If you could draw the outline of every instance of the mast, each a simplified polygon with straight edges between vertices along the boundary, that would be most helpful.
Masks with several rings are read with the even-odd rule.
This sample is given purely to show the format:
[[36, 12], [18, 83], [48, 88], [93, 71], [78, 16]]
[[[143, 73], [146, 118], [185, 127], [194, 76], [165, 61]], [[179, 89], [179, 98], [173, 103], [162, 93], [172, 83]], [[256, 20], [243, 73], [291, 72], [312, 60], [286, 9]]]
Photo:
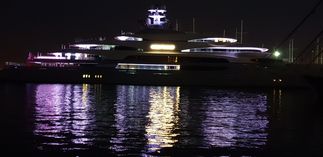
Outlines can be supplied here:
[[318, 64], [319, 64], [319, 62], [320, 56], [319, 58], [320, 54], [320, 44], [319, 46], [320, 42], [320, 38], [317, 38], [316, 45], [316, 53], [315, 54], [319, 56], [315, 58], [317, 59], [316, 60], [315, 63]]
[[291, 64], [292, 63], [294, 62], [294, 39], [292, 39], [289, 41], [289, 45], [288, 60]]
[[293, 64], [294, 60], [294, 39], [292, 39], [291, 48], [291, 59], [293, 60], [291, 60]]
[[193, 26], [192, 30], [194, 34], [195, 32], [195, 18], [193, 16], [192, 23], [192, 28]]
[[240, 44], [244, 43], [243, 42], [243, 20], [241, 20], [241, 26], [240, 39]]
[[239, 40], [238, 39], [238, 28], [236, 26], [236, 32], [235, 36], [236, 34], [235, 39]]

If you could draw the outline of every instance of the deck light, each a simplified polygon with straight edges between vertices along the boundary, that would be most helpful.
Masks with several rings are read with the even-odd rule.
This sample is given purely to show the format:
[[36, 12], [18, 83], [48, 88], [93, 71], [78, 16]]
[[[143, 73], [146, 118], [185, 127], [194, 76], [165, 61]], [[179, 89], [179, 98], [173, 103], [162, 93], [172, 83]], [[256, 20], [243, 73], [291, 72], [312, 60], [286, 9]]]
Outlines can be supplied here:
[[277, 58], [282, 54], [278, 51], [275, 51], [273, 55]]

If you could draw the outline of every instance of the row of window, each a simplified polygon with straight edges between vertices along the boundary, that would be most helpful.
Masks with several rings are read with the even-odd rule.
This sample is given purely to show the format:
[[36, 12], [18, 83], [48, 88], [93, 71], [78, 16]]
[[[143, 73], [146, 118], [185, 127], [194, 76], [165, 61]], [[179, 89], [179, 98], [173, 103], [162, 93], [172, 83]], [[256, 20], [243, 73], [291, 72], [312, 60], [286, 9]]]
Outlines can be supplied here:
[[[90, 74], [84, 74], [81, 76], [85, 79], [87, 79], [91, 78], [91, 75]], [[103, 77], [103, 75], [94, 75], [94, 78], [97, 79], [102, 79]]]
[[78, 66], [78, 64], [72, 63], [56, 63], [58, 62], [50, 63], [42, 62], [39, 64], [43, 67], [71, 67]]
[[232, 53], [247, 52], [261, 52], [261, 50], [257, 50], [249, 49], [242, 50], [228, 49], [219, 49], [213, 48], [215, 49], [209, 48], [194, 48], [192, 49], [184, 50], [181, 52], [187, 52], [185, 51], [192, 52], [225, 52]]
[[214, 58], [200, 57], [196, 57], [178, 56], [128, 56], [125, 58], [125, 62], [136, 62], [145, 63], [149, 62], [160, 63], [182, 63], [186, 62], [193, 63], [228, 63], [229, 61], [225, 59], [221, 58]]
[[114, 68], [119, 69], [124, 69], [128, 70], [126, 69], [141, 70], [180, 70], [180, 65], [161, 64], [141, 64], [125, 63], [120, 63]]

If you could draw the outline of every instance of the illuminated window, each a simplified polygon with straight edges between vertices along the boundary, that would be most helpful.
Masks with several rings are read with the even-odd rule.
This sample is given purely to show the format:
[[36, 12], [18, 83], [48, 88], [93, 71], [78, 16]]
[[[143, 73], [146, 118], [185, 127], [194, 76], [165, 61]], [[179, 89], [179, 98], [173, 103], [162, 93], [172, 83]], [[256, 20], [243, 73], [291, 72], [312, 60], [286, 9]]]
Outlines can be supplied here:
[[65, 57], [57, 56], [38, 56], [33, 59], [42, 59], [55, 60], [65, 60], [66, 58]]
[[225, 52], [230, 53], [247, 52], [259, 52], [263, 53], [268, 51], [268, 49], [266, 48], [250, 47], [224, 47], [218, 46], [216, 47], [210, 47], [196, 48], [181, 50], [181, 52]]
[[169, 56], [167, 57], [168, 63], [177, 63], [178, 61], [178, 57], [176, 56]]
[[208, 38], [194, 39], [187, 41], [190, 42], [212, 42], [219, 43], [217, 42], [230, 43], [234, 43], [238, 41], [236, 39], [228, 38], [219, 38], [213, 37], [215, 38]]
[[129, 36], [116, 36], [115, 39], [121, 41], [143, 41], [143, 39], [141, 38]]
[[118, 63], [118, 65], [114, 68], [119, 69], [125, 69], [142, 70], [180, 70], [180, 65], [163, 64], [141, 64], [125, 63]]
[[115, 46], [116, 45], [111, 45], [95, 44], [73, 44], [68, 46], [71, 48], [74, 48], [84, 50], [88, 50], [92, 49], [99, 50], [110, 50], [114, 48]]
[[155, 50], [175, 50], [175, 48], [176, 48], [174, 44], [151, 44], [150, 47], [150, 49]]
[[83, 74], [82, 77], [85, 78], [89, 78], [92, 77], [88, 74]]
[[101, 79], [102, 77], [102, 75], [95, 75], [93, 76], [97, 79]]

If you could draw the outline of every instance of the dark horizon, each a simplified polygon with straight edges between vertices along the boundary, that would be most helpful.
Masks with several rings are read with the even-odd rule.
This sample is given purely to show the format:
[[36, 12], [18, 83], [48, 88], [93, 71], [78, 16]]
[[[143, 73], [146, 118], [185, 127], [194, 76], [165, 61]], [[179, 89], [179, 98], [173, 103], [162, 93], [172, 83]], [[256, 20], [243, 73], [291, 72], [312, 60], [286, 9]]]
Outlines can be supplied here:
[[[2, 45], [0, 51], [1, 63], [8, 60], [15, 61], [24, 61], [29, 51], [38, 51], [59, 49], [61, 45], [79, 38], [88, 38], [104, 36], [110, 37], [117, 34], [121, 31], [132, 32], [136, 32], [140, 30], [139, 20], [145, 19], [147, 8], [155, 2], [146, 0], [141, 2], [133, 1], [93, 1], [89, 2], [77, 1], [71, 1], [65, 2], [61, 1], [39, 2], [35, 1], [21, 2], [14, 1], [6, 2], [0, 6], [0, 13], [2, 21], [1, 38], [0, 38]], [[318, 1], [316, 0], [307, 1], [303, 0], [299, 1], [259, 1], [253, 0], [236, 2], [232, 1], [218, 1], [202, 0], [198, 2], [175, 1], [165, 1], [168, 18], [173, 24], [177, 19], [181, 31], [189, 32], [192, 31], [192, 18], [196, 19], [196, 32], [201, 33], [214, 33], [219, 36], [223, 36], [223, 31], [226, 30], [226, 37], [230, 37], [235, 38], [235, 34], [236, 28], [240, 29], [240, 21], [244, 20], [244, 42], [257, 47], [263, 46], [271, 50], [286, 37], [295, 26], [305, 17]], [[317, 10], [292, 37], [295, 39], [296, 51], [302, 50], [314, 37], [323, 27], [323, 6], [320, 5]], [[284, 49], [288, 48], [288, 42], [283, 45]]]

